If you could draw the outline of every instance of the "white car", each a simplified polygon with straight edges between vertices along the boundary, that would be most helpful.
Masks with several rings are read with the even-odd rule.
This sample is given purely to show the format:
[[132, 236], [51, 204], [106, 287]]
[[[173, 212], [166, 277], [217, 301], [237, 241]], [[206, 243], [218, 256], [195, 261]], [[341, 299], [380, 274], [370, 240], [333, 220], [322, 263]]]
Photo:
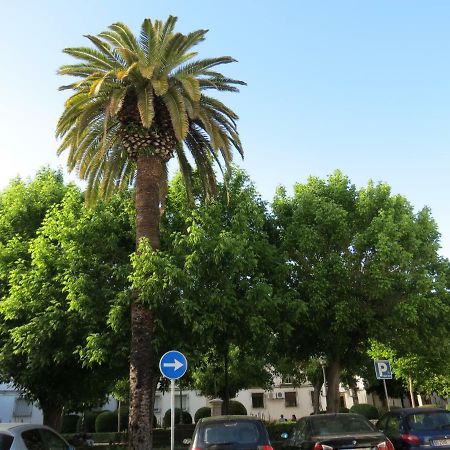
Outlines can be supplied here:
[[23, 423], [0, 423], [0, 450], [74, 450], [74, 447], [68, 444], [63, 437], [51, 428], [43, 425]]

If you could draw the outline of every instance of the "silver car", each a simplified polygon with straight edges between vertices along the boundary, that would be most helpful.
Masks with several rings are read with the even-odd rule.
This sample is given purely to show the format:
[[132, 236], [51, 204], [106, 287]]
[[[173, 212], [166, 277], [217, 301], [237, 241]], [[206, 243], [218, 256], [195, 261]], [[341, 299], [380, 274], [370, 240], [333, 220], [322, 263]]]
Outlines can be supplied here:
[[0, 423], [0, 450], [74, 450], [74, 447], [70, 446], [64, 438], [51, 428], [43, 425], [23, 423]]

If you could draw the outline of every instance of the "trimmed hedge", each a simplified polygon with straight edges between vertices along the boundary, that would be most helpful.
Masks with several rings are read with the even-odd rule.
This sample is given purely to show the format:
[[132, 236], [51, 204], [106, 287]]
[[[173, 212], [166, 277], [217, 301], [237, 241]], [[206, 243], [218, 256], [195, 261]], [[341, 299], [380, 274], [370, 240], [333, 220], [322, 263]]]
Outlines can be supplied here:
[[117, 426], [118, 422], [117, 417], [117, 412], [109, 411], [105, 411], [98, 415], [95, 421], [95, 433], [112, 432], [117, 431]]
[[379, 412], [377, 408], [373, 405], [369, 404], [365, 404], [361, 403], [362, 404], [354, 404], [350, 409], [350, 413], [354, 413], [362, 415], [368, 419], [369, 420], [374, 420], [379, 418]]
[[105, 411], [87, 411], [82, 414], [79, 417], [77, 425], [77, 431], [79, 432], [94, 433], [95, 431], [95, 425], [96, 417], [101, 413]]
[[[163, 425], [165, 428], [170, 427], [171, 423], [171, 409], [168, 409], [164, 415], [163, 420]], [[192, 424], [192, 417], [189, 412], [183, 410], [182, 413], [182, 419], [183, 424]], [[180, 422], [181, 409], [179, 408], [175, 408], [175, 424], [179, 424]]]
[[69, 414], [63, 416], [61, 431], [63, 433], [75, 433], [77, 430], [77, 425], [79, 420], [79, 416], [74, 414]]
[[[228, 415], [246, 415], [248, 414], [246, 409], [244, 405], [238, 401], [234, 400], [230, 400], [229, 402], [228, 409]], [[225, 413], [223, 412], [224, 404], [222, 404], [222, 413]]]
[[194, 422], [196, 423], [202, 418], [211, 416], [211, 408], [206, 406], [198, 409], [195, 413], [194, 418]]

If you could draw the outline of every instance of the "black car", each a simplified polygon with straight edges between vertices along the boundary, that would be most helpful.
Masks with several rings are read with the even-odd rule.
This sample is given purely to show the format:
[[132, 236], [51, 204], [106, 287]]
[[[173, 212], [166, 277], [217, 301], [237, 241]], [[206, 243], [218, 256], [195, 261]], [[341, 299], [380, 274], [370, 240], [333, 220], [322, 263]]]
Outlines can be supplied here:
[[334, 414], [320, 414], [301, 418], [295, 426], [290, 436], [286, 436], [288, 439], [284, 448], [292, 449], [313, 450], [332, 450], [337, 449], [344, 450], [394, 450], [392, 444], [383, 433], [379, 432], [366, 418], [358, 414], [342, 413]]
[[377, 423], [377, 429], [381, 430], [392, 442], [396, 450], [426, 450], [431, 450], [435, 449], [444, 450], [450, 450], [450, 412], [443, 409], [426, 407], [424, 408], [409, 408], [394, 410], [385, 414]]
[[195, 428], [190, 447], [190, 450], [272, 450], [267, 431], [263, 423], [259, 419], [248, 416], [217, 416], [200, 419]]

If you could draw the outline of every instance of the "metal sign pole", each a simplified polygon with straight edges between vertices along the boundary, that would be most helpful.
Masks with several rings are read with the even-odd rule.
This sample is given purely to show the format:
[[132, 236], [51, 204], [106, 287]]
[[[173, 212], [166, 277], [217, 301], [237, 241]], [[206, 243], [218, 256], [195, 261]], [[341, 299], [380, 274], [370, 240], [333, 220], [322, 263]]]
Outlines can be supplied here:
[[171, 378], [171, 450], [174, 450], [175, 430], [175, 380]]
[[387, 390], [386, 381], [384, 378], [383, 381], [384, 388], [387, 404], [388, 411], [390, 411], [389, 399]]

